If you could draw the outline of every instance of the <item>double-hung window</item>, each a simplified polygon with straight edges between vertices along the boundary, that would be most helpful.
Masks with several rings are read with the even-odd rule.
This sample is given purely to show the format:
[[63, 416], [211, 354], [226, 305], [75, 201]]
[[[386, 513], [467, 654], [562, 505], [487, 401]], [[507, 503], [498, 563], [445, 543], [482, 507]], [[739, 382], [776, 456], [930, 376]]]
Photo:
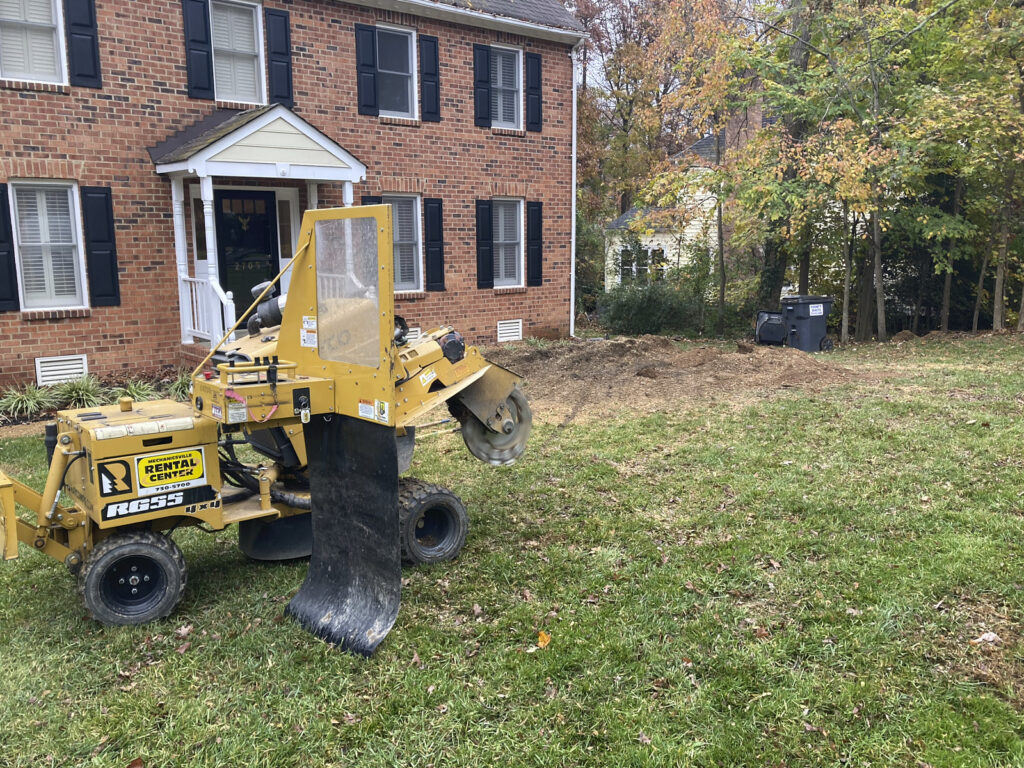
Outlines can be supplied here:
[[493, 47], [490, 54], [491, 126], [517, 130], [521, 128], [521, 73], [520, 51]]
[[85, 306], [82, 273], [82, 250], [78, 233], [77, 196], [73, 185], [61, 183], [14, 183], [12, 196], [14, 229], [16, 236], [16, 248], [24, 309], [48, 309]]
[[377, 83], [380, 115], [415, 119], [416, 115], [414, 52], [414, 36], [412, 31], [376, 27], [377, 62]]
[[60, 16], [56, 0], [0, 0], [0, 78], [57, 83], [64, 82], [63, 46]]
[[262, 41], [261, 27], [257, 5], [247, 3], [225, 2], [214, 0], [210, 5], [211, 15], [215, 91], [217, 100], [256, 104], [264, 102], [262, 67], [261, 57]]
[[514, 199], [494, 199], [492, 205], [493, 237], [493, 287], [517, 287], [523, 285], [522, 275], [523, 253], [522, 222], [522, 201]]
[[394, 290], [407, 292], [422, 291], [420, 204], [419, 198], [414, 196], [390, 196], [384, 195], [381, 202], [392, 205], [394, 266]]

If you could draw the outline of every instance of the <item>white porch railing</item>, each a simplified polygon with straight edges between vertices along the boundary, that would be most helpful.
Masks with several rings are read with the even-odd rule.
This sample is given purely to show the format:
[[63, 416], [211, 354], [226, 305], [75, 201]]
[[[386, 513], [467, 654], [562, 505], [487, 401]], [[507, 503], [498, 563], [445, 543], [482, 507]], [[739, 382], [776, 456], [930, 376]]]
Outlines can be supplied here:
[[188, 276], [179, 276], [183, 339], [201, 340], [211, 345], [219, 340], [235, 322], [235, 309], [231, 292], [225, 293], [218, 284], [205, 280]]

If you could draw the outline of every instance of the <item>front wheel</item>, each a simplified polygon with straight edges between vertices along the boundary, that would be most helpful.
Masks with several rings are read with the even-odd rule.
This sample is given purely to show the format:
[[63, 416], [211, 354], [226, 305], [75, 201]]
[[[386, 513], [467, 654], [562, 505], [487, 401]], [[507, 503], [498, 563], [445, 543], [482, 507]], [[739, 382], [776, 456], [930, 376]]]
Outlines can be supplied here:
[[445, 488], [414, 478], [402, 478], [399, 487], [399, 523], [402, 561], [409, 565], [431, 564], [455, 559], [464, 545], [469, 526], [469, 521], [465, 506], [457, 496]]
[[177, 545], [166, 536], [145, 530], [113, 534], [98, 544], [88, 557], [79, 575], [79, 590], [88, 613], [95, 619], [106, 625], [121, 625], [144, 624], [167, 616], [173, 612], [182, 598], [187, 580], [187, 571], [183, 555]]

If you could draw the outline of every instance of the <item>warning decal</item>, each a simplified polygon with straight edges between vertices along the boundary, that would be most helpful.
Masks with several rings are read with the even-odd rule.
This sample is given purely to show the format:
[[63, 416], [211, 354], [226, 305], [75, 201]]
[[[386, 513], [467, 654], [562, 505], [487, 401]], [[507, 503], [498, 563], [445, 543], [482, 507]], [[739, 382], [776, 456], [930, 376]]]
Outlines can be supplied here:
[[136, 469], [140, 495], [150, 495], [160, 492], [198, 486], [206, 484], [203, 448], [190, 449], [146, 456], [136, 458]]
[[360, 399], [358, 405], [358, 413], [360, 418], [375, 420], [376, 418], [374, 402]]

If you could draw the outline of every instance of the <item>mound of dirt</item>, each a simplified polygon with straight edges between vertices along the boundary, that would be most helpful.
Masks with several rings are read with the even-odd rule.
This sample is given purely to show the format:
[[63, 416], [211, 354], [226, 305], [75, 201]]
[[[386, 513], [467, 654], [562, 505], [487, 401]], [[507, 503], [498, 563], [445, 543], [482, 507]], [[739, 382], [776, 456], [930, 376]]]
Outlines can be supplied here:
[[917, 340], [918, 336], [910, 330], [903, 330], [895, 334], [890, 340], [897, 343]]
[[733, 351], [702, 342], [678, 341], [662, 337], [648, 336], [636, 338], [560, 341], [539, 349], [523, 344], [485, 349], [485, 357], [524, 376], [535, 420], [563, 424], [600, 418], [625, 410], [641, 414], [720, 401], [742, 404], [756, 401], [767, 393], [790, 387], [818, 389], [848, 380], [852, 375], [848, 370], [795, 349], [746, 345]]

